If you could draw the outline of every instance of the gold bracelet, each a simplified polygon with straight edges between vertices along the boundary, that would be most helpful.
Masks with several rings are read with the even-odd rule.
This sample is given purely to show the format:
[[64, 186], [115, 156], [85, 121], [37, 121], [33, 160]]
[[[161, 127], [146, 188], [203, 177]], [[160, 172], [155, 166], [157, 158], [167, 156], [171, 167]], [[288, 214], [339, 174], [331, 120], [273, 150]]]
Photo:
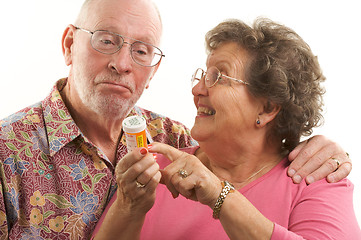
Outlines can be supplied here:
[[223, 203], [226, 197], [229, 193], [234, 192], [235, 189], [233, 185], [227, 181], [222, 181], [222, 190], [217, 200], [216, 201], [215, 205], [213, 209], [213, 217], [214, 219], [218, 219], [219, 217], [220, 211]]

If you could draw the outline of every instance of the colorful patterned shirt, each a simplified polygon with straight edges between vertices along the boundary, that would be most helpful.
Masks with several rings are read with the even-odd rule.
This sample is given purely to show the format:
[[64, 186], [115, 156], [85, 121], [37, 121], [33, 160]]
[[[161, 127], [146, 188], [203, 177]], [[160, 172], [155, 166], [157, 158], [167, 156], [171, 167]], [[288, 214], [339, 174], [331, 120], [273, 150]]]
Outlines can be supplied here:
[[[113, 166], [102, 151], [93, 144], [83, 135], [73, 120], [61, 97], [59, 91], [66, 85], [66, 79], [61, 79], [55, 85], [49, 96], [39, 103], [24, 109], [0, 121], [0, 239], [89, 239], [92, 232], [106, 205], [116, 188]], [[139, 115], [144, 117], [147, 122], [148, 140], [166, 143], [179, 148], [198, 144], [190, 136], [189, 130], [182, 124], [160, 115], [135, 106], [129, 115]], [[117, 147], [117, 161], [127, 153], [125, 140], [123, 137]]]

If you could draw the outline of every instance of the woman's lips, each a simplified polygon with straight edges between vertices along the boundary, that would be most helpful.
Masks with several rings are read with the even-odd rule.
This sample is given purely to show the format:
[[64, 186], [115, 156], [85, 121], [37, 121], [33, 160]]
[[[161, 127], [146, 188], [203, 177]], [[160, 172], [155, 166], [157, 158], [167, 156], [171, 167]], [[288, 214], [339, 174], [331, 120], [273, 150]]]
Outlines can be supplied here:
[[197, 110], [197, 114], [198, 116], [207, 115], [213, 115], [217, 112], [216, 111], [210, 108], [203, 106], [199, 106]]

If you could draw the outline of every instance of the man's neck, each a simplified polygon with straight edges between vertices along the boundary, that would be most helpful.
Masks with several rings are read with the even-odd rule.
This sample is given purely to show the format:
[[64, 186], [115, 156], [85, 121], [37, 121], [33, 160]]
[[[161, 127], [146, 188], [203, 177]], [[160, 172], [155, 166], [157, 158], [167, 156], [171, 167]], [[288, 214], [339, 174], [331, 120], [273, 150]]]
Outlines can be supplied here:
[[125, 117], [120, 119], [113, 120], [108, 118], [108, 116], [98, 114], [86, 108], [77, 96], [73, 97], [72, 96], [69, 89], [67, 84], [60, 93], [63, 99], [66, 106], [74, 121], [81, 131], [89, 140], [103, 151], [110, 161], [114, 164], [117, 146], [119, 142], [121, 136], [122, 122]]

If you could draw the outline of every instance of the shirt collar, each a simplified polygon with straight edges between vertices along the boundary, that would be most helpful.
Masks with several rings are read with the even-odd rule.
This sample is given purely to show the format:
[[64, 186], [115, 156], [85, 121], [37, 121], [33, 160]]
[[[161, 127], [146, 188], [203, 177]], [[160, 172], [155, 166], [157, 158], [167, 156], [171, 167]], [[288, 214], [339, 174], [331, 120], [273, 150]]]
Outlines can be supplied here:
[[80, 135], [82, 135], [80, 130], [75, 123], [70, 114], [60, 94], [60, 90], [66, 85], [67, 79], [59, 79], [54, 86], [51, 92], [42, 102], [43, 114], [47, 135], [49, 146], [49, 152], [51, 157], [60, 150], [64, 146], [73, 140]]
[[[43, 114], [47, 135], [49, 145], [49, 149], [50, 157], [57, 153], [60, 149], [72, 141], [79, 136], [83, 138], [86, 143], [90, 141], [83, 135], [70, 114], [59, 92], [63, 89], [67, 82], [67, 78], [63, 78], [56, 82], [51, 92], [42, 102]], [[146, 117], [142, 109], [136, 106], [129, 112], [128, 116], [132, 116], [136, 115]], [[148, 142], [151, 143], [153, 142], [151, 135], [148, 129], [146, 129], [146, 133]], [[124, 133], [121, 139], [120, 145], [126, 145], [125, 140]], [[107, 158], [103, 152], [98, 149], [98, 154], [104, 158]]]

